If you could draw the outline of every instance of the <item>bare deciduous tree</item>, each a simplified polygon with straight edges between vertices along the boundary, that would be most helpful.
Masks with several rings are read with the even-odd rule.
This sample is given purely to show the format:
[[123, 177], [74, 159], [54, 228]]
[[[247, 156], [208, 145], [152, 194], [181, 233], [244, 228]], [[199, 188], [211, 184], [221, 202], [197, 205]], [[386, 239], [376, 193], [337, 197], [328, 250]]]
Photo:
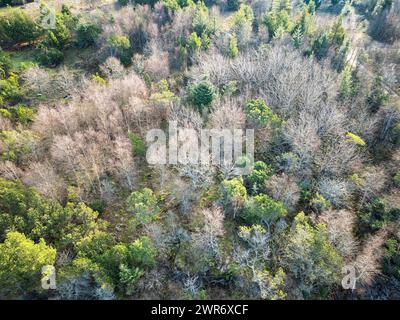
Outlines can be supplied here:
[[284, 173], [280, 175], [275, 175], [266, 181], [267, 192], [276, 200], [282, 201], [287, 209], [291, 211], [294, 211], [299, 200], [300, 196], [300, 190], [295, 180]]
[[337, 211], [329, 210], [324, 212], [318, 216], [318, 221], [327, 225], [327, 231], [328, 237], [340, 254], [348, 260], [354, 258], [354, 256], [357, 252], [358, 248], [358, 242], [354, 234], [355, 230], [355, 214], [348, 210], [341, 210]]
[[42, 194], [50, 198], [57, 200], [63, 200], [65, 193], [66, 188], [65, 183], [61, 177], [57, 174], [51, 164], [47, 162], [34, 162], [29, 165], [28, 169], [24, 172], [23, 179], [24, 183], [28, 185], [33, 186]]

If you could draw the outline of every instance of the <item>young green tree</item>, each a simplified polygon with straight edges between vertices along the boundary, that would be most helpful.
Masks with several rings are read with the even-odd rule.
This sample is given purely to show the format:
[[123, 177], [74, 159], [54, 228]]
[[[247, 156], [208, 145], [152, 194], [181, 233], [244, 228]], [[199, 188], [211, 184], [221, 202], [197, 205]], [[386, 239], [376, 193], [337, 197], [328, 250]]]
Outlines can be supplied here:
[[0, 80], [8, 76], [10, 71], [11, 71], [12, 66], [12, 62], [9, 54], [3, 51], [1, 47], [0, 48]]
[[308, 5], [310, 9], [310, 13], [313, 14], [315, 14], [316, 9], [317, 9], [321, 6], [322, 2], [322, 0], [304, 0], [304, 2]]
[[77, 250], [78, 254], [73, 263], [74, 272], [79, 274], [89, 268], [95, 278], [98, 282], [110, 285], [118, 291], [123, 291], [128, 294], [132, 293], [139, 278], [144, 275], [145, 271], [155, 265], [155, 260], [157, 252], [155, 247], [150, 238], [143, 236], [130, 243], [116, 243], [111, 235], [105, 232], [95, 232], [82, 239], [77, 246]]
[[371, 90], [367, 98], [367, 101], [370, 107], [372, 112], [377, 112], [382, 105], [386, 102], [387, 102], [389, 98], [389, 94], [388, 91], [384, 88], [382, 76], [378, 76], [374, 79]]
[[332, 27], [329, 35], [331, 43], [336, 46], [340, 47], [343, 44], [346, 37], [346, 31], [343, 26], [342, 21], [342, 17], [340, 16], [338, 16], [334, 23]]
[[321, 194], [317, 192], [310, 202], [311, 207], [319, 213], [320, 213], [330, 208], [331, 206], [331, 205], [330, 201], [324, 198]]
[[96, 41], [102, 30], [100, 26], [96, 24], [92, 23], [81, 22], [77, 27], [76, 30], [76, 45], [81, 48], [85, 48], [94, 45]]
[[55, 28], [47, 30], [45, 34], [45, 38], [42, 43], [47, 47], [51, 48], [55, 48], [61, 51], [63, 50], [68, 46], [71, 36], [70, 32], [66, 25], [66, 17], [61, 13], [57, 13], [55, 20]]
[[11, 9], [0, 13], [0, 46], [9, 47], [26, 42], [30, 43], [37, 39], [41, 36], [42, 30], [38, 24], [29, 16], [25, 12], [20, 9]]
[[234, 34], [230, 37], [229, 42], [229, 57], [233, 59], [236, 58], [239, 52], [237, 45], [237, 38], [235, 34]]
[[254, 17], [254, 14], [252, 9], [249, 5], [245, 4], [240, 4], [239, 10], [232, 15], [231, 20], [231, 32], [236, 35], [239, 49], [243, 49], [248, 46], [251, 42]]
[[272, 127], [276, 127], [280, 125], [281, 121], [278, 115], [277, 115], [267, 106], [266, 102], [262, 99], [256, 99], [254, 100], [249, 100], [246, 105], [245, 111], [248, 118], [257, 124], [262, 125], [271, 125]]
[[305, 298], [323, 298], [331, 287], [340, 283], [341, 276], [341, 269], [343, 262], [341, 257], [334, 248], [328, 239], [325, 225], [319, 224], [312, 226], [303, 212], [301, 212], [295, 218], [291, 229], [284, 243], [283, 264], [297, 282], [298, 287]]
[[265, 194], [258, 194], [248, 200], [240, 216], [246, 223], [250, 224], [271, 223], [277, 222], [281, 218], [285, 217], [287, 215], [287, 211], [282, 202], [273, 200], [272, 198]]
[[46, 245], [45, 241], [42, 239], [37, 243], [27, 238], [24, 234], [17, 232], [7, 232], [4, 243], [0, 243], [0, 291], [6, 296], [10, 298], [16, 297], [20, 294], [24, 294], [28, 293], [32, 290], [40, 288], [42, 267], [46, 265], [52, 265], [55, 263], [56, 253], [55, 249]]
[[341, 74], [342, 78], [340, 84], [340, 96], [345, 99], [353, 96], [355, 92], [353, 81], [352, 69], [351, 66], [347, 65], [343, 70]]
[[18, 75], [12, 72], [9, 72], [6, 78], [5, 76], [3, 80], [0, 76], [0, 107], [6, 107], [10, 105], [15, 104], [21, 101], [22, 95], [22, 90], [19, 79]]
[[192, 33], [191, 33], [187, 41], [187, 45], [191, 52], [196, 52], [201, 49], [202, 43], [201, 37], [199, 37], [195, 31]]
[[294, 30], [300, 30], [297, 32], [301, 32], [301, 34], [305, 36], [309, 36], [313, 34], [314, 33], [315, 25], [314, 18], [310, 12], [310, 9], [308, 5], [304, 6], [304, 7], [299, 20], [296, 23], [293, 29]]
[[312, 45], [312, 51], [315, 56], [318, 60], [321, 60], [327, 56], [330, 45], [329, 36], [327, 32], [324, 32], [318, 36], [317, 37], [313, 42]]
[[128, 258], [131, 265], [140, 266], [138, 267], [144, 268], [151, 267], [155, 265], [156, 249], [151, 239], [147, 236], [143, 236], [137, 239], [132, 243], [128, 245]]
[[207, 81], [200, 81], [202, 82], [195, 83], [190, 86], [188, 91], [189, 95], [189, 99], [192, 104], [200, 111], [207, 109], [211, 104], [215, 97], [216, 93], [216, 92], [212, 84]]
[[268, 179], [272, 176], [273, 172], [272, 167], [265, 163], [261, 161], [256, 161], [254, 165], [252, 172], [247, 176], [246, 177], [246, 182], [248, 186], [249, 192], [251, 194], [256, 194], [265, 192], [266, 187], [265, 184]]
[[121, 63], [126, 66], [130, 64], [133, 53], [130, 42], [128, 37], [124, 35], [112, 34], [107, 40], [108, 49], [111, 55], [111, 56], [115, 56], [120, 59]]
[[39, 44], [37, 47], [36, 54], [36, 58], [39, 63], [44, 66], [50, 67], [54, 67], [59, 65], [63, 62], [64, 58], [64, 54], [59, 50], [55, 48], [48, 47], [43, 44]]
[[281, 10], [277, 11], [273, 10], [271, 10], [265, 15], [264, 19], [264, 23], [266, 26], [268, 30], [270, 39], [277, 37], [279, 31], [282, 33], [289, 32], [292, 30], [292, 26], [293, 24], [291, 20], [290, 16], [287, 10]]
[[247, 200], [247, 192], [246, 188], [243, 183], [243, 179], [241, 178], [234, 178], [230, 180], [224, 180], [222, 183], [222, 187], [224, 198], [224, 205], [229, 208], [233, 210], [234, 218], [238, 210], [239, 210], [243, 207]]
[[37, 242], [41, 237], [49, 243], [54, 244], [59, 248], [69, 247], [76, 244], [82, 238], [89, 234], [105, 227], [105, 222], [98, 218], [98, 213], [82, 203], [69, 203], [64, 207], [57, 202], [45, 199], [32, 188], [24, 186], [21, 182], [0, 179], [0, 240], [3, 239], [3, 235], [10, 230], [14, 230], [22, 232]]
[[127, 200], [127, 208], [129, 212], [133, 213], [135, 217], [140, 223], [144, 225], [154, 220], [159, 214], [160, 210], [157, 204], [157, 198], [154, 194], [152, 190], [148, 188], [144, 188], [143, 190], [137, 191], [131, 193]]

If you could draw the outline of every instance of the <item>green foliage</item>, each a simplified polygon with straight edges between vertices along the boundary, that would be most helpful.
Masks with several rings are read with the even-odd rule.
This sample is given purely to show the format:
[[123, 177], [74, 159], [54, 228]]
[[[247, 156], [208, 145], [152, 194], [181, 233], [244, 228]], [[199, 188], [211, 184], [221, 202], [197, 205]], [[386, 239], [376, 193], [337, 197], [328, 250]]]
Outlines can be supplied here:
[[284, 290], [286, 286], [286, 275], [283, 269], [280, 266], [275, 273], [265, 270], [261, 271], [257, 271], [255, 276], [259, 283], [261, 294], [261, 298], [269, 300], [280, 300], [285, 299], [287, 295]]
[[239, 10], [233, 15], [233, 26], [236, 28], [244, 27], [242, 26], [247, 23], [252, 23], [254, 19], [254, 14], [252, 8], [248, 5], [244, 4], [240, 4]]
[[50, 48], [55, 48], [61, 51], [65, 49], [68, 45], [71, 37], [70, 33], [66, 25], [66, 19], [65, 15], [61, 13], [57, 13], [55, 20], [55, 28], [46, 30], [44, 41], [43, 39], [42, 43], [43, 45]]
[[[26, 215], [28, 209], [36, 206], [40, 201], [40, 197], [32, 188], [28, 188], [24, 186], [21, 182], [17, 181], [13, 181], [0, 178], [0, 212], [3, 214], [10, 214], [17, 215], [21, 216]], [[5, 230], [2, 230], [2, 235]]]
[[294, 47], [298, 49], [303, 43], [303, 35], [300, 29], [301, 28], [296, 27], [292, 33], [293, 43]]
[[[105, 282], [130, 294], [132, 292], [137, 281], [144, 273], [145, 269], [155, 265], [156, 250], [150, 238], [143, 236], [129, 244], [121, 243], [115, 243], [110, 234], [103, 232], [97, 232], [86, 237], [79, 242], [77, 247], [78, 253], [77, 257], [74, 261], [75, 272], [80, 272], [86, 269], [90, 266], [90, 270], [94, 273], [95, 278], [100, 282]], [[118, 287], [122, 284], [123, 288]]]
[[76, 45], [80, 48], [85, 48], [94, 45], [98, 37], [102, 30], [101, 27], [96, 24], [83, 22], [78, 25], [76, 29]]
[[53, 67], [57, 66], [62, 63], [64, 59], [64, 55], [59, 49], [55, 48], [48, 47], [43, 44], [39, 44], [37, 47], [36, 54], [36, 58], [38, 62], [44, 66]]
[[32, 133], [28, 130], [22, 130], [18, 131], [14, 130], [4, 130], [0, 132], [0, 141], [2, 145], [2, 149], [0, 151], [0, 157], [5, 160], [13, 161], [17, 163], [21, 163], [30, 156], [34, 148], [35, 144], [35, 138]]
[[129, 261], [133, 264], [143, 268], [155, 266], [156, 249], [150, 238], [146, 236], [142, 236], [129, 245], [128, 248]]
[[331, 206], [331, 205], [330, 201], [324, 198], [321, 194], [317, 192], [310, 202], [310, 206], [319, 213], [324, 211], [330, 208]]
[[143, 190], [137, 191], [131, 193], [127, 200], [127, 207], [128, 211], [134, 214], [136, 219], [142, 224], [146, 224], [156, 219], [160, 211], [160, 210], [157, 204], [157, 198], [154, 194], [152, 190], [145, 187]]
[[228, 83], [223, 86], [222, 92], [223, 96], [230, 96], [234, 95], [237, 91], [238, 90], [237, 85], [237, 81], [229, 81]]
[[332, 64], [335, 69], [339, 72], [342, 72], [344, 69], [346, 65], [346, 62], [350, 48], [350, 41], [346, 40], [342, 45], [336, 52], [335, 56], [333, 58]]
[[287, 14], [291, 14], [293, 8], [292, 4], [292, 0], [283, 0], [281, 3], [281, 9], [285, 10], [289, 13]]
[[107, 83], [107, 81], [97, 73], [91, 76], [91, 80], [95, 82], [100, 85], [106, 85]]
[[128, 37], [124, 35], [120, 35], [114, 34], [107, 39], [107, 43], [109, 44], [111, 48], [117, 51], [120, 50], [125, 50], [130, 48], [130, 42]]
[[310, 13], [314, 14], [317, 8], [318, 9], [321, 5], [323, 0], [304, 0], [304, 4], [305, 2], [310, 8]]
[[38, 24], [35, 23], [25, 12], [20, 9], [10, 9], [0, 14], [0, 46], [6, 47], [10, 47], [19, 44], [26, 43], [30, 43], [37, 39], [41, 34], [42, 31]]
[[334, 23], [332, 27], [329, 35], [330, 39], [330, 42], [335, 45], [340, 47], [343, 44], [346, 37], [346, 31], [343, 26], [342, 23], [342, 17], [340, 16], [338, 16]]
[[96, 199], [92, 201], [88, 205], [92, 210], [101, 214], [105, 212], [106, 206], [106, 202], [104, 200]]
[[322, 297], [324, 292], [326, 293], [329, 288], [340, 283], [342, 277], [341, 268], [344, 262], [327, 238], [326, 225], [318, 224], [314, 227], [310, 223], [302, 211], [295, 218], [291, 229], [285, 241], [284, 255], [283, 262], [287, 269], [297, 282], [297, 286], [303, 294], [305, 298]]
[[246, 177], [246, 182], [250, 191], [251, 195], [252, 194], [262, 193], [265, 192], [265, 184], [268, 179], [272, 176], [273, 172], [272, 167], [265, 163], [261, 161], [256, 161], [254, 165], [252, 172], [247, 176]]
[[7, 6], [9, 6], [13, 4], [14, 0], [0, 0], [0, 7]]
[[387, 225], [389, 222], [398, 220], [400, 217], [400, 209], [388, 209], [383, 201], [379, 198], [375, 198], [370, 202], [366, 203], [361, 209], [359, 215], [359, 229], [360, 233], [364, 235], [368, 233], [377, 231]]
[[199, 1], [196, 6], [196, 9], [195, 14], [193, 18], [192, 26], [195, 33], [200, 37], [205, 34], [205, 35], [209, 36], [215, 32], [215, 21], [210, 19], [208, 9], [202, 1]]
[[152, 7], [154, 7], [154, 6], [157, 2], [157, 0], [131, 0], [131, 3], [135, 5], [137, 4], [138, 5], [148, 5]]
[[[312, 51], [316, 58], [320, 60], [326, 57], [331, 46], [333, 46], [342, 50], [347, 47], [341, 48], [345, 43], [346, 36], [346, 32], [342, 24], [342, 18], [340, 15], [335, 21], [329, 32], [324, 31], [317, 36], [314, 40], [312, 44]], [[347, 77], [344, 81], [348, 81], [352, 78], [347, 74], [352, 71], [343, 71], [342, 74]], [[354, 93], [353, 89], [350, 91], [344, 93], [350, 95]], [[341, 57], [344, 61], [345, 56]], [[347, 88], [350, 90], [350, 87]]]
[[364, 140], [362, 138], [355, 134], [351, 132], [347, 132], [349, 133], [346, 133], [346, 138], [347, 138], [354, 143], [360, 146], [365, 146], [366, 144]]
[[18, 122], [23, 124], [27, 124], [32, 121], [34, 116], [34, 112], [32, 108], [22, 105], [18, 104], [20, 105], [13, 106], [9, 108], [12, 118], [15, 122]]
[[114, 56], [118, 57], [123, 65], [128, 66], [131, 62], [131, 60], [133, 53], [130, 42], [128, 37], [124, 35], [112, 34], [107, 40], [108, 47], [111, 55]]
[[324, 32], [321, 34], [313, 41], [312, 46], [312, 51], [315, 56], [318, 60], [320, 60], [326, 57], [328, 53], [329, 48], [330, 44], [328, 32]]
[[12, 63], [10, 55], [2, 50], [1, 46], [0, 48], [0, 80], [8, 76], [12, 68]]
[[400, 244], [397, 237], [393, 236], [386, 240], [384, 247], [383, 264], [383, 271], [386, 275], [396, 277], [394, 278], [400, 279]]
[[367, 98], [367, 103], [368, 103], [370, 107], [372, 112], [377, 112], [382, 105], [387, 102], [389, 98], [389, 94], [387, 90], [384, 87], [383, 81], [383, 77], [382, 76], [378, 76], [374, 79], [371, 90]]
[[82, 203], [75, 204], [70, 202], [64, 207], [54, 201], [46, 200], [33, 189], [25, 186], [20, 181], [11, 181], [0, 178], [0, 240], [6, 232], [13, 230], [22, 232], [34, 240], [38, 240], [43, 237], [47, 242], [55, 244], [59, 248], [75, 244], [83, 237], [96, 230], [104, 228], [105, 224], [98, 217], [98, 213], [94, 211]]
[[262, 125], [270, 125], [273, 127], [278, 127], [281, 123], [281, 119], [267, 106], [266, 102], [262, 99], [257, 99], [255, 100], [251, 100], [247, 102], [245, 111], [247, 116], [250, 120]]
[[235, 34], [234, 34], [230, 37], [229, 42], [229, 57], [232, 58], [232, 59], [237, 57], [239, 52], [237, 45], [237, 38]]
[[0, 78], [0, 107], [6, 106], [6, 102], [8, 104], [13, 104], [18, 103], [21, 99], [22, 95], [22, 91], [20, 86], [19, 83], [19, 79], [17, 75], [13, 73], [9, 73], [8, 77], [3, 79]]
[[252, 22], [254, 18], [254, 14], [252, 8], [248, 5], [244, 4], [240, 4], [239, 9], [235, 14], [233, 18], [234, 18], [234, 24], [236, 24], [237, 25], [242, 23], [243, 22]]
[[105, 252], [109, 250], [114, 244], [114, 240], [111, 234], [101, 231], [97, 231], [88, 235], [80, 240], [77, 244], [78, 257], [85, 257], [91, 259], [95, 261], [101, 261], [101, 255]]
[[354, 96], [355, 92], [355, 88], [353, 82], [353, 78], [352, 69], [348, 64], [343, 70], [341, 74], [341, 79], [339, 91], [341, 97], [345, 99]]
[[211, 83], [207, 81], [200, 81], [202, 82], [195, 83], [190, 86], [188, 91], [189, 95], [189, 99], [192, 104], [200, 111], [201, 111], [210, 106], [215, 96], [216, 95], [215, 90]]
[[46, 201], [36, 208], [31, 208], [27, 214], [29, 223], [27, 227], [31, 228], [29, 224], [33, 226], [30, 233], [32, 238], [44, 237], [44, 238], [60, 247], [65, 247], [72, 244], [76, 244], [82, 237], [104, 227], [105, 223], [98, 218], [98, 212], [94, 211], [83, 203], [67, 203], [65, 207], [63, 207], [57, 203], [53, 203]]
[[244, 203], [247, 199], [247, 191], [244, 185], [243, 184], [243, 179], [241, 178], [234, 178], [230, 180], [224, 180], [222, 184], [225, 198], [227, 202], [237, 202]]
[[195, 3], [191, 0], [163, 0], [162, 3], [173, 13], [180, 9], [180, 8], [184, 8], [189, 6], [193, 6], [194, 4]]
[[131, 0], [119, 0], [117, 1], [119, 5], [124, 6], [128, 5], [130, 1]]
[[201, 38], [198, 36], [196, 32], [193, 32], [189, 37], [187, 43], [188, 48], [193, 51], [195, 51], [199, 50], [202, 44]]
[[169, 101], [174, 98], [174, 94], [170, 89], [170, 87], [168, 82], [166, 79], [162, 79], [155, 85], [156, 91], [156, 92], [152, 94], [150, 98], [156, 100], [163, 101]]
[[279, 33], [290, 32], [292, 28], [292, 21], [291, 21], [289, 13], [285, 10], [281, 10], [277, 11], [275, 10], [271, 10], [265, 15], [264, 19], [264, 23], [266, 26], [268, 30], [270, 39], [277, 37]]
[[192, 24], [193, 32], [189, 36], [181, 45], [186, 49], [186, 54], [190, 53], [191, 54], [198, 52], [201, 48], [205, 50], [209, 48], [211, 41], [210, 36], [214, 34], [216, 30], [215, 19], [211, 19], [209, 15], [208, 9], [202, 1], [199, 1], [196, 5], [190, 4], [195, 7], [195, 12], [193, 18]]
[[304, 36], [307, 36], [312, 35], [314, 31], [315, 25], [313, 17], [310, 12], [309, 7], [310, 6], [305, 6], [300, 17], [299, 21], [297, 21], [293, 29], [293, 33], [296, 30]]
[[[339, 15], [342, 3], [332, 7], [325, 3], [317, 18], [316, 11], [323, 0], [304, 0], [305, 5], [286, 0], [264, 1], [165, 0], [116, 0], [123, 8], [110, 14], [89, 16], [87, 9], [74, 6], [74, 16], [66, 5], [56, 15], [55, 29], [42, 28], [38, 10], [1, 8], [0, 16], [0, 59], [0, 176], [20, 177], [23, 181], [0, 179], [0, 297], [24, 299], [49, 296], [40, 290], [41, 265], [57, 263], [57, 290], [50, 293], [51, 297], [101, 298], [106, 287], [115, 298], [159, 298], [182, 297], [192, 299], [215, 297], [238, 299], [323, 299], [341, 296], [341, 266], [356, 257], [355, 247], [367, 248], [369, 234], [383, 229], [386, 239], [383, 256], [365, 257], [367, 263], [379, 262], [384, 274], [373, 280], [388, 284], [389, 290], [400, 278], [400, 239], [397, 231], [400, 215], [396, 195], [400, 189], [397, 148], [400, 143], [400, 124], [396, 97], [387, 87], [396, 80], [398, 52], [382, 46], [363, 52], [358, 61], [372, 72], [382, 71], [384, 76], [373, 76], [371, 85], [348, 61], [353, 35], [347, 35], [342, 19], [345, 9], [325, 30], [327, 18]], [[140, 165], [147, 150], [141, 130], [133, 123], [124, 122], [137, 103], [161, 110], [146, 120], [164, 125], [174, 104], [188, 105], [199, 112], [206, 128], [219, 121], [257, 129], [255, 156], [241, 157], [241, 165], [250, 164], [253, 170], [245, 176], [226, 179], [221, 171], [197, 172], [171, 180], [169, 176], [155, 191], [142, 186], [157, 186], [159, 176], [150, 168], [139, 168], [139, 188], [132, 189], [123, 180], [126, 167], [110, 159], [118, 150], [118, 135], [127, 128], [128, 149]], [[393, 0], [345, 1], [361, 27], [353, 32], [363, 48], [371, 41], [364, 31], [382, 25], [372, 37], [389, 36], [397, 30], [398, 13]], [[112, 122], [116, 130], [100, 130], [93, 101], [106, 100], [104, 116]], [[353, 106], [362, 105], [363, 100], [374, 121], [366, 121]], [[65, 54], [68, 70], [37, 69], [33, 57], [45, 67], [56, 67], [63, 63]], [[213, 177], [197, 189], [192, 182], [206, 173]], [[289, 214], [294, 207], [303, 207], [310, 216]], [[366, 153], [363, 161], [351, 161], [353, 153]], [[144, 79], [146, 88], [134, 77], [133, 71]], [[63, 106], [69, 110], [66, 118], [58, 112]], [[91, 9], [100, 9], [100, 4], [89, 0]], [[358, 289], [353, 296], [362, 298], [366, 292]], [[370, 162], [376, 165], [372, 170], [361, 168]], [[362, 10], [367, 6], [372, 8], [363, 19]], [[213, 3], [230, 12], [217, 12]], [[120, 63], [108, 57], [116, 57], [128, 68], [121, 68]], [[374, 285], [366, 293], [376, 296]], [[48, 132], [42, 126], [51, 119]], [[304, 124], [304, 114], [313, 121]], [[45, 198], [44, 193], [62, 200]], [[34, 112], [42, 103], [37, 118]], [[43, 169], [52, 166], [47, 176]], [[237, 114], [225, 114], [237, 108]]]
[[146, 153], [146, 147], [145, 143], [142, 138], [138, 135], [130, 131], [128, 133], [128, 137], [132, 145], [133, 150], [133, 154], [136, 156], [144, 156]]
[[237, 11], [242, 3], [242, 0], [227, 0], [227, 9], [230, 11]]
[[44, 265], [54, 265], [56, 256], [56, 250], [46, 245], [45, 241], [42, 239], [36, 244], [31, 240], [27, 238], [24, 234], [17, 232], [7, 232], [4, 243], [0, 243], [0, 292], [11, 298], [18, 294], [23, 294], [33, 289], [39, 288], [41, 276], [41, 270]]
[[263, 194], [259, 194], [248, 200], [243, 211], [240, 216], [246, 223], [251, 224], [258, 224], [262, 222], [265, 222], [269, 223], [278, 221], [282, 217], [286, 216], [287, 211], [282, 202], [273, 200], [272, 198], [267, 195]]
[[[55, 28], [49, 29], [44, 33], [44, 37], [40, 44], [37, 46], [36, 53], [36, 58], [39, 63], [45, 66], [52, 67], [58, 66], [64, 59], [63, 51], [69, 46], [71, 35], [70, 29], [74, 22], [69, 9], [64, 5], [61, 12], [55, 14]], [[45, 16], [52, 10], [42, 3], [41, 8], [42, 15], [41, 19], [45, 19]]]
[[119, 277], [120, 281], [125, 287], [125, 291], [128, 295], [132, 294], [139, 279], [144, 275], [144, 271], [137, 267], [131, 268], [121, 263], [120, 268]]

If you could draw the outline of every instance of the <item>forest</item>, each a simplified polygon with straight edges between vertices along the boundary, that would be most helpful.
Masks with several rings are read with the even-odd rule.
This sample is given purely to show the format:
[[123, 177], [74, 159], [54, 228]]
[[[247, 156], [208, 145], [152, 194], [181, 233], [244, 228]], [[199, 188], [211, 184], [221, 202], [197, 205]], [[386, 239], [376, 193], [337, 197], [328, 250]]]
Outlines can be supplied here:
[[[50, 0], [44, 1], [0, 0], [0, 299], [115, 300], [151, 299], [166, 300], [379, 300], [400, 299], [400, 0]], [[253, 155], [240, 157], [250, 172], [235, 171], [230, 163], [165, 162], [159, 153], [149, 162], [149, 132], [168, 132], [171, 123], [195, 133], [205, 130], [254, 132]]]

